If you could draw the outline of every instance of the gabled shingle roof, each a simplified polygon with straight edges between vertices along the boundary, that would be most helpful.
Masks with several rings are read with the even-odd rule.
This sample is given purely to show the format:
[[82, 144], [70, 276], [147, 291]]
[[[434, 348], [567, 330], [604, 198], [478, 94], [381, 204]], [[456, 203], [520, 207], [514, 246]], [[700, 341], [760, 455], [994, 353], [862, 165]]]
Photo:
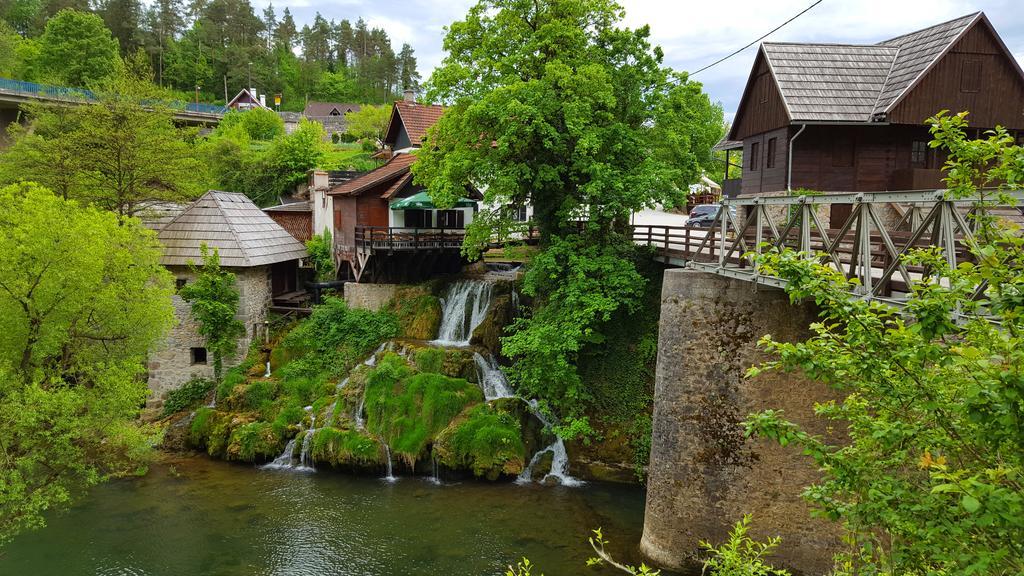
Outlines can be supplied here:
[[882, 42], [878, 45], [899, 48], [886, 83], [879, 96], [875, 112], [880, 113], [889, 110], [899, 97], [935, 62], [941, 57], [964, 32], [983, 16], [981, 11]]
[[978, 12], [872, 45], [775, 43], [763, 42], [761, 49], [781, 94], [790, 122], [843, 122], [866, 123], [891, 111], [922, 76], [944, 56], [964, 33], [986, 17]]
[[328, 195], [357, 196], [377, 186], [392, 183], [408, 173], [411, 165], [417, 160], [414, 154], [400, 153], [393, 156], [386, 164], [372, 171], [333, 187], [327, 193]]
[[205, 243], [209, 248], [218, 248], [221, 265], [228, 267], [253, 267], [306, 257], [306, 248], [243, 194], [215, 191], [209, 191], [159, 231], [158, 238], [165, 248], [161, 263], [165, 265], [186, 265], [190, 262], [201, 263], [201, 245]]
[[440, 105], [432, 105], [400, 100], [395, 102], [393, 111], [385, 137], [385, 143], [393, 144], [397, 136], [398, 122], [404, 127], [409, 137], [412, 146], [420, 146], [426, 135], [427, 130], [436, 123], [444, 112], [446, 108]]
[[880, 91], [884, 85], [897, 48], [884, 46], [814, 44], [764, 43], [763, 48], [792, 121], [864, 122], [871, 118]]

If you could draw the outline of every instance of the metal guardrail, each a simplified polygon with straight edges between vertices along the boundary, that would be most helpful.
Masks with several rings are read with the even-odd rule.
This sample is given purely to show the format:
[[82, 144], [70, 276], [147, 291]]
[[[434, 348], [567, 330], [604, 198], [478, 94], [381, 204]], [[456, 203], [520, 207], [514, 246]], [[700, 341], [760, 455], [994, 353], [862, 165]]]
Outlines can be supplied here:
[[[914, 248], [941, 247], [951, 268], [974, 257], [969, 248], [975, 237], [974, 213], [1004, 210], [1006, 215], [1021, 216], [1017, 207], [991, 207], [992, 198], [974, 198], [952, 199], [945, 190], [923, 191], [736, 198], [723, 200], [710, 229], [679, 226], [633, 226], [634, 242], [656, 248], [658, 257], [665, 262], [765, 285], [785, 287], [785, 280], [760, 274], [754, 263], [756, 258], [767, 249], [789, 248], [812, 254], [847, 277], [860, 280], [857, 292], [867, 297], [898, 303], [903, 300], [912, 283], [923, 278], [928, 271], [908, 264], [904, 257]], [[819, 213], [822, 207], [835, 204], [848, 204], [851, 210], [844, 221], [825, 225]], [[1024, 199], [1024, 192], [1007, 192], [1018, 202]], [[894, 205], [907, 205], [907, 209], [900, 214], [890, 209]], [[741, 206], [745, 210], [729, 210]]]
[[[97, 94], [90, 90], [82, 88], [62, 87], [10, 79], [0, 78], [0, 93], [5, 92], [32, 98], [68, 102], [87, 102], [99, 100]], [[211, 104], [181, 101], [163, 101], [159, 103], [174, 110], [187, 113], [217, 116], [223, 116], [229, 109], [225, 107]]]

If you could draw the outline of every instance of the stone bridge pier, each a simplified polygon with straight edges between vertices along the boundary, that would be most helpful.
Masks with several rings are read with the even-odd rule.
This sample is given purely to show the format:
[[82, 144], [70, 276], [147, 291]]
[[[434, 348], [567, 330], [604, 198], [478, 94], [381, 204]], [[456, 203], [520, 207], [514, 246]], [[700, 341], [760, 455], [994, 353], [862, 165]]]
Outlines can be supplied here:
[[766, 333], [780, 340], [794, 341], [808, 336], [808, 325], [817, 318], [812, 305], [791, 305], [784, 291], [704, 272], [676, 269], [667, 271], [663, 283], [651, 453], [642, 552], [654, 562], [667, 568], [699, 571], [699, 542], [722, 543], [735, 523], [746, 513], [753, 514], [752, 538], [763, 540], [772, 535], [783, 538], [772, 563], [806, 574], [826, 574], [832, 564], [832, 556], [841, 546], [836, 526], [812, 517], [800, 491], [819, 477], [812, 461], [793, 447], [784, 448], [766, 440], [751, 440], [744, 437], [742, 422], [751, 413], [768, 408], [784, 410], [786, 417], [816, 434], [828, 434], [826, 423], [813, 415], [813, 403], [835, 397], [829, 387], [795, 375], [767, 373], [752, 379], [743, 378], [747, 368], [768, 358], [755, 344]]

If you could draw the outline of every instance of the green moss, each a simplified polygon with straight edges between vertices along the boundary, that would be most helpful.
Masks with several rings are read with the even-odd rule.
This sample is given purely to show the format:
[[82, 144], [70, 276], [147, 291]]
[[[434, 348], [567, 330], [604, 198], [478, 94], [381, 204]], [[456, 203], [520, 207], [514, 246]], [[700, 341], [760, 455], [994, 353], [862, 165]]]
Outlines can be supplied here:
[[280, 437], [286, 436], [288, 429], [300, 423], [305, 415], [305, 412], [301, 403], [289, 398], [278, 400], [279, 409], [272, 419], [272, 425], [276, 434]]
[[416, 351], [414, 356], [416, 366], [421, 372], [430, 373], [442, 373], [445, 357], [445, 350], [436, 348], [423, 348]]
[[231, 422], [232, 418], [230, 414], [218, 411], [204, 406], [197, 411], [189, 431], [189, 444], [194, 448], [200, 449], [204, 448], [212, 456], [223, 456], [228, 443], [231, 430]]
[[226, 453], [227, 459], [249, 462], [265, 461], [276, 456], [281, 451], [281, 439], [275, 432], [271, 423], [265, 422], [253, 422], [236, 427], [231, 431]]
[[441, 322], [442, 310], [439, 298], [430, 294], [415, 294], [422, 289], [414, 288], [405, 288], [400, 290], [385, 309], [394, 314], [398, 321], [402, 337], [411, 339], [424, 340], [429, 340], [436, 337]]
[[439, 374], [425, 373], [413, 374], [405, 361], [396, 355], [388, 354], [381, 361], [376, 369], [369, 376], [366, 387], [367, 428], [371, 433], [387, 442], [393, 452], [412, 462], [422, 455], [428, 443], [456, 417], [466, 406], [483, 401], [483, 396], [479, 388], [463, 379], [450, 378]]
[[198, 407], [214, 387], [214, 381], [202, 378], [193, 378], [187, 382], [180, 388], [170, 391], [166, 396], [163, 407], [163, 416], [167, 416], [179, 412]]
[[325, 427], [318, 430], [313, 436], [311, 450], [313, 459], [317, 462], [328, 463], [334, 466], [358, 466], [375, 465], [380, 463], [380, 446], [378, 442], [369, 436], [358, 431], [341, 429], [330, 427]]
[[226, 371], [220, 383], [217, 388], [217, 398], [218, 402], [226, 399], [232, 395], [235, 387], [246, 382], [246, 376], [245, 371], [240, 367], [235, 367]]
[[440, 461], [448, 467], [471, 469], [475, 475], [493, 480], [502, 474], [517, 475], [523, 470], [525, 463], [525, 449], [518, 417], [487, 404], [480, 404], [469, 409], [467, 413], [439, 435], [435, 448]]
[[261, 410], [274, 399], [277, 391], [277, 383], [270, 380], [258, 380], [248, 384], [243, 390], [240, 398], [242, 407], [249, 410]]

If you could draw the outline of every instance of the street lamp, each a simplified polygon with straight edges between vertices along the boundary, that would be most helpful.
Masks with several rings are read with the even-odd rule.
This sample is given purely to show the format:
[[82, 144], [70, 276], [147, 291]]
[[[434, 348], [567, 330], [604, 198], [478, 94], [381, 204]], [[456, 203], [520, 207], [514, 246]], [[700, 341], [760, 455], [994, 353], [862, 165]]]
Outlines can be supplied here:
[[201, 88], [201, 87], [198, 83], [195, 87], [195, 102], [198, 107], [199, 101], [199, 92]]

